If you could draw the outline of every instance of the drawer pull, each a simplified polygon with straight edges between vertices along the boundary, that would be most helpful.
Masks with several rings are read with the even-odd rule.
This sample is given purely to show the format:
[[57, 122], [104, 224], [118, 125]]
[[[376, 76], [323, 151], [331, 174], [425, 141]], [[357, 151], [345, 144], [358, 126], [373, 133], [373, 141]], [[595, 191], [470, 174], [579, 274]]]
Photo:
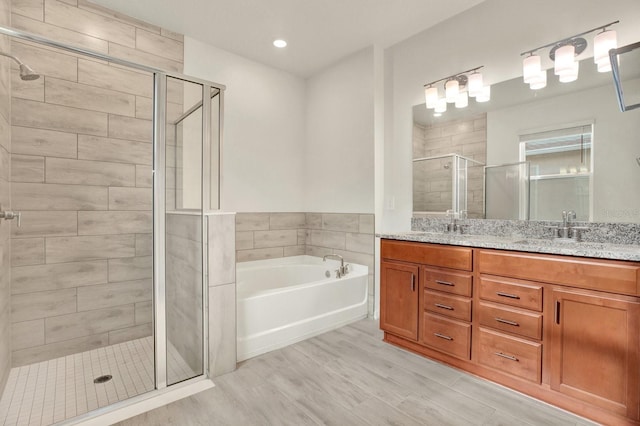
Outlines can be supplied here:
[[450, 282], [439, 280], [435, 280], [435, 283], [440, 285], [449, 286], [454, 286], [456, 285]]
[[446, 340], [453, 341], [454, 339], [452, 337], [448, 336], [438, 333], [434, 333], [435, 336]]
[[495, 293], [499, 296], [514, 299], [520, 299], [520, 296], [514, 294], [499, 292]]
[[438, 303], [435, 303], [434, 305], [439, 308], [453, 311], [454, 309], [453, 307], [446, 305]]
[[512, 361], [516, 361], [517, 363], [518, 359], [514, 356], [508, 355], [501, 352], [495, 352], [494, 354], [497, 356], [508, 359]]
[[412, 292], [415, 292], [415, 276], [412, 272], [411, 277], [411, 284]]
[[497, 317], [495, 319], [497, 322], [513, 326], [518, 327], [519, 325], [519, 323]]

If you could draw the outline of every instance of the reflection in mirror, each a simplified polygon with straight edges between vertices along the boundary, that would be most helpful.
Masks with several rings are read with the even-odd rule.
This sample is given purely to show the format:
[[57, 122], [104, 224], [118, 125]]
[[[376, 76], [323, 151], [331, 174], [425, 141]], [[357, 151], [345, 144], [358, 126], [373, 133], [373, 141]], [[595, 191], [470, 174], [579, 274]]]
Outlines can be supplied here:
[[[599, 222], [625, 222], [640, 223], [640, 168], [636, 158], [640, 157], [640, 145], [637, 140], [640, 129], [640, 109], [624, 113], [619, 111], [611, 76], [606, 73], [597, 73], [591, 57], [580, 69], [580, 79], [571, 83], [559, 83], [556, 78], [550, 78], [547, 87], [541, 90], [530, 90], [521, 77], [492, 85], [492, 101], [485, 104], [474, 104], [465, 109], [451, 109], [438, 118], [422, 104], [414, 107], [413, 159], [447, 153], [463, 155], [491, 166], [517, 163], [526, 159], [521, 145], [529, 135], [593, 124], [590, 135], [583, 134], [581, 142], [574, 141], [573, 145], [581, 145], [581, 149], [567, 149], [564, 153], [573, 159], [562, 165], [558, 164], [556, 172], [545, 171], [539, 157], [530, 158], [533, 153], [527, 154], [526, 160], [539, 165], [538, 170], [532, 170], [531, 197], [531, 220], [558, 219], [562, 210], [581, 210], [581, 219]], [[469, 185], [468, 196], [470, 200], [484, 200], [483, 169], [479, 168], [479, 185]], [[487, 211], [499, 212], [503, 207], [491, 205], [491, 200], [487, 199]], [[640, 67], [635, 67], [636, 73], [632, 78], [640, 89]], [[504, 207], [504, 214], [495, 215], [513, 217], [511, 207]], [[561, 174], [573, 175], [553, 180], [546, 175]], [[489, 179], [495, 184], [496, 175]], [[538, 174], [546, 177], [535, 180]], [[502, 185], [513, 184], [506, 181]]]
[[482, 218], [484, 205], [483, 192], [483, 167], [485, 163], [486, 141], [486, 113], [464, 119], [431, 124], [414, 121], [413, 148], [413, 160], [414, 212], [424, 216], [444, 216], [447, 210], [453, 210], [456, 214], [464, 211], [469, 218]]
[[530, 192], [529, 169], [530, 166], [528, 162], [517, 163], [485, 167], [485, 211], [487, 219], [520, 220], [525, 220], [529, 219], [529, 202]]
[[520, 136], [520, 149], [522, 160], [530, 163], [530, 186], [529, 219], [534, 220], [558, 220], [557, 205], [563, 205], [568, 210], [576, 211], [576, 220], [587, 221], [592, 217], [591, 204], [591, 175], [592, 125], [581, 126], [527, 134]]

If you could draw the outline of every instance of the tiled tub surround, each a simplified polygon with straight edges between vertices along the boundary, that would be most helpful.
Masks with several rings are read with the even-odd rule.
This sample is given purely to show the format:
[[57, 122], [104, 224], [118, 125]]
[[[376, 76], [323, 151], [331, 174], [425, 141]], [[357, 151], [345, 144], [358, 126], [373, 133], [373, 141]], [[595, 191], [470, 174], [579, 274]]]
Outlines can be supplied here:
[[519, 251], [622, 260], [640, 261], [640, 224], [579, 223], [584, 226], [589, 226], [590, 230], [585, 233], [584, 241], [578, 243], [554, 241], [545, 226], [557, 226], [560, 222], [539, 222], [492, 220], [468, 220], [459, 222], [469, 226], [464, 234], [452, 233], [442, 233], [447, 221], [442, 219], [413, 218], [412, 223], [413, 232], [380, 234], [381, 238], [464, 246], [490, 248]]
[[[0, 220], [0, 389], [3, 389], [11, 367], [11, 336], [10, 305], [11, 269], [10, 264], [11, 260], [10, 221]], [[11, 208], [10, 188], [11, 170], [11, 119], [10, 115], [11, 109], [11, 60], [4, 57], [0, 62], [0, 203], [3, 209]], [[0, 24], [10, 26], [10, 0], [0, 0]], [[11, 49], [9, 37], [0, 35], [0, 50], [9, 53]]]
[[[479, 161], [486, 164], [486, 114], [480, 114], [469, 118], [440, 122], [427, 126], [414, 123], [413, 130], [413, 158], [422, 158], [454, 153]], [[452, 207], [452, 189], [451, 168], [443, 168], [452, 159], [442, 159], [425, 162], [414, 163], [413, 184], [413, 193], [414, 211], [444, 212]], [[467, 178], [468, 187], [467, 198], [467, 208], [469, 217], [481, 217], [484, 207], [483, 184], [483, 166], [469, 163]]]
[[238, 262], [293, 256], [304, 254], [321, 257], [333, 253], [343, 256], [346, 262], [351, 262], [367, 266], [369, 270], [369, 315], [373, 316], [374, 296], [374, 214], [328, 213], [288, 213], [274, 212], [272, 213], [238, 213], [236, 217], [236, 253]]
[[[152, 161], [152, 103], [153, 79], [151, 75], [35, 44], [14, 39], [11, 43], [11, 51], [43, 76], [37, 81], [21, 81], [15, 67], [12, 73], [12, 149], [11, 154], [12, 208], [23, 212], [22, 228], [12, 225], [12, 271], [11, 298], [12, 364], [19, 366], [151, 335], [152, 217], [151, 165]], [[15, 28], [111, 55], [179, 72], [183, 69], [183, 41], [181, 36], [109, 11], [85, 1], [13, 0], [12, 24]], [[182, 109], [183, 96], [181, 87], [169, 86], [169, 111], [178, 114]], [[6, 191], [0, 177], [0, 195]], [[169, 164], [173, 152], [169, 147], [167, 155]]]

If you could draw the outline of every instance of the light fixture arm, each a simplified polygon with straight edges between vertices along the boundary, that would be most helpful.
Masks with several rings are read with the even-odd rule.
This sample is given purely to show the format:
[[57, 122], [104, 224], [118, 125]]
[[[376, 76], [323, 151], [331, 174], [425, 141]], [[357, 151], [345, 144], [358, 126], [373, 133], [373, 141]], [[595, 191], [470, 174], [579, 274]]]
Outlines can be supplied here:
[[433, 85], [440, 82], [455, 79], [460, 76], [466, 74], [471, 73], [483, 68], [485, 66], [483, 65], [484, 66], [479, 66], [465, 71], [448, 76], [431, 82], [423, 85], [425, 88]]
[[572, 36], [550, 43], [544, 45], [521, 53], [520, 56], [523, 56], [528, 54], [532, 54], [539, 50], [549, 47], [564, 43], [578, 37], [600, 30], [604, 30], [608, 27], [621, 22], [618, 20], [594, 28]]

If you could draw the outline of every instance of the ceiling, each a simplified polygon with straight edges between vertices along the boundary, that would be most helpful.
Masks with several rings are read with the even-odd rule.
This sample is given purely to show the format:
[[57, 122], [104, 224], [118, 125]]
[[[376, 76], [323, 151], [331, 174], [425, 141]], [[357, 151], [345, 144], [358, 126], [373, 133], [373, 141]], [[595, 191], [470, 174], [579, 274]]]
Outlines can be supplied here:
[[[91, 0], [96, 3], [145, 21], [188, 36], [267, 65], [305, 77], [312, 75], [342, 58], [373, 44], [388, 47], [428, 28], [480, 3], [485, 0], [162, 0]], [[271, 44], [276, 37], [284, 39], [289, 43], [285, 49], [278, 49]]]

